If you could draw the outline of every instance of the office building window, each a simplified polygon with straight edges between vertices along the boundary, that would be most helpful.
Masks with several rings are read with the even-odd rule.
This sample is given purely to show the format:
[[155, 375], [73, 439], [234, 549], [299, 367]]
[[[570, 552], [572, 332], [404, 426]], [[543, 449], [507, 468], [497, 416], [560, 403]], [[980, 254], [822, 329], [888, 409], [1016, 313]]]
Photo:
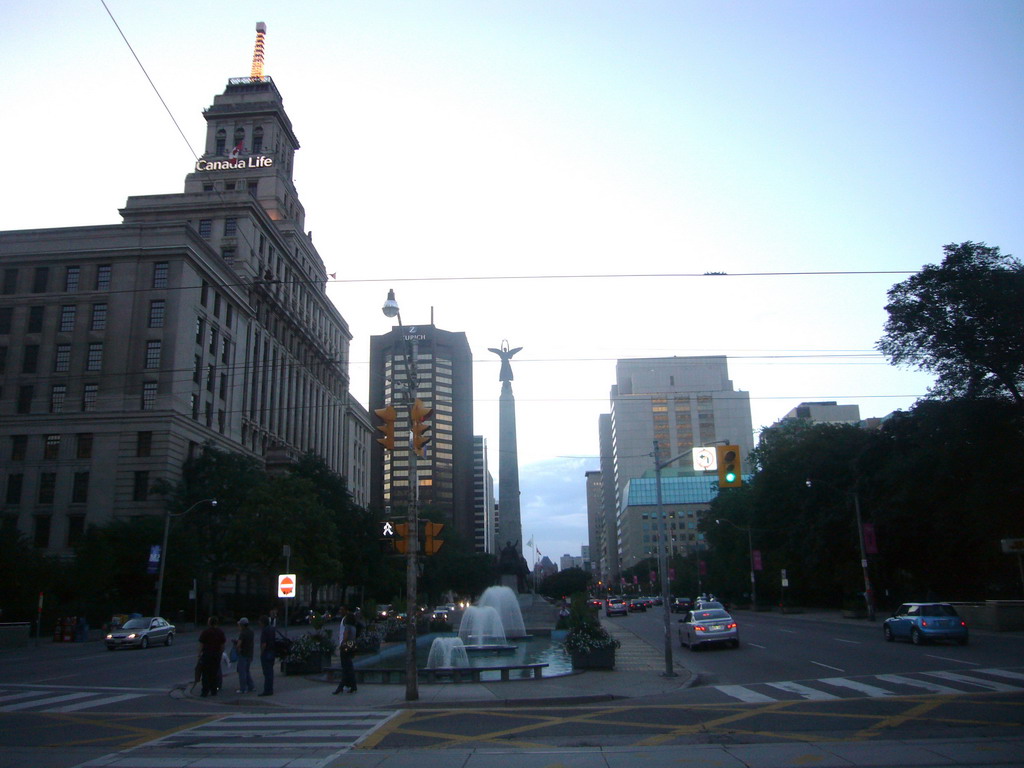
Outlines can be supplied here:
[[227, 302], [226, 311], [226, 318], [225, 323], [228, 328], [231, 328], [233, 324], [233, 308], [231, 304]]
[[76, 457], [80, 459], [92, 458], [92, 450], [94, 437], [92, 433], [78, 433], [77, 439]]
[[216, 132], [215, 139], [215, 155], [222, 156], [226, 154], [226, 130], [222, 128]]
[[191, 393], [191, 412], [193, 420], [198, 420], [199, 412], [199, 396], [195, 393]]
[[44, 472], [40, 474], [38, 496], [38, 503], [43, 504], [52, 504], [54, 499], [56, 482], [56, 473], [50, 472]]
[[6, 371], [7, 352], [8, 348], [5, 346], [0, 347], [0, 373], [5, 373]]
[[168, 284], [169, 265], [165, 262], [159, 262], [154, 265], [153, 278], [152, 286], [154, 289], [167, 288]]
[[157, 392], [157, 382], [144, 382], [141, 405], [142, 410], [153, 410], [155, 407]]
[[79, 471], [74, 473], [72, 491], [72, 503], [87, 503], [89, 479], [89, 471]]
[[57, 344], [55, 351], [54, 372], [67, 372], [70, 366], [71, 344]]
[[80, 266], [70, 266], [66, 268], [65, 287], [65, 291], [70, 293], [79, 291], [80, 281]]
[[11, 330], [11, 324], [13, 309], [10, 307], [2, 307], [0, 310], [0, 334], [9, 334]]
[[221, 345], [221, 362], [228, 365], [230, 356], [229, 352], [230, 348], [230, 341], [226, 338], [222, 338]]
[[51, 515], [37, 515], [34, 519], [34, 524], [33, 543], [36, 548], [43, 549], [49, 546], [51, 526]]
[[24, 477], [24, 475], [20, 473], [9, 474], [7, 479], [6, 496], [6, 504], [20, 504], [21, 500]]
[[202, 359], [201, 355], [195, 355], [193, 375], [193, 382], [197, 384], [201, 383]]
[[213, 311], [214, 317], [219, 318], [221, 311], [221, 305], [222, 301], [220, 293], [215, 293], [214, 298], [214, 306]]
[[107, 310], [108, 308], [106, 303], [96, 303], [92, 305], [92, 315], [90, 329], [94, 331], [101, 331], [106, 329], [107, 321]]
[[22, 461], [26, 458], [27, 450], [27, 435], [11, 435], [11, 461]]
[[95, 411], [97, 402], [98, 392], [98, 384], [92, 383], [85, 383], [83, 390], [82, 410], [85, 412]]
[[145, 355], [144, 368], [148, 370], [155, 370], [160, 368], [161, 352], [161, 340], [150, 340], [146, 342], [146, 350]]
[[57, 384], [52, 386], [50, 401], [50, 413], [59, 413], [63, 412], [67, 388], [65, 384]]
[[201, 302], [202, 306], [207, 307], [209, 288], [209, 284], [203, 280], [201, 288]]
[[152, 445], [152, 439], [153, 435], [152, 431], [141, 431], [137, 433], [136, 457], [148, 457], [151, 455]]
[[69, 515], [67, 519], [68, 523], [67, 532], [67, 546], [72, 547], [80, 543], [84, 535], [86, 518], [85, 515]]
[[3, 292], [6, 295], [11, 295], [17, 293], [17, 287], [18, 269], [14, 268], [9, 268], [4, 270]]
[[225, 219], [224, 236], [227, 237], [233, 237], [237, 235], [237, 219], [235, 218], [229, 217]]
[[256, 127], [253, 131], [253, 137], [252, 152], [255, 154], [262, 152], [263, 144], [263, 127]]
[[205, 332], [205, 321], [201, 318], [197, 318], [196, 328], [195, 343], [201, 346], [203, 343]]
[[88, 371], [97, 371], [101, 370], [103, 353], [103, 342], [95, 342], [88, 345], [88, 349], [85, 369]]
[[199, 222], [199, 226], [198, 230], [200, 237], [209, 238], [212, 233], [212, 219], [201, 219]]
[[217, 351], [218, 332], [217, 332], [216, 328], [211, 328], [209, 348], [208, 352], [212, 355], [216, 355]]
[[34, 393], [33, 385], [20, 385], [18, 392], [18, 399], [16, 408], [17, 414], [29, 414]]
[[213, 408], [212, 403], [207, 402], [205, 405], [205, 424], [208, 428], [212, 428], [213, 420]]
[[34, 273], [32, 293], [44, 293], [47, 289], [49, 277], [49, 267], [36, 267]]
[[144, 470], [134, 472], [133, 501], [145, 501], [148, 499], [149, 485], [149, 472]]
[[148, 323], [150, 328], [160, 328], [164, 327], [166, 304], [165, 300], [154, 300], [150, 302], [149, 315], [149, 319]]
[[227, 384], [228, 378], [226, 373], [221, 373], [220, 376], [219, 392], [219, 396], [222, 400], [226, 399], [227, 393]]
[[46, 460], [55, 460], [59, 458], [59, 452], [61, 440], [61, 436], [58, 434], [50, 434], [45, 436], [43, 458]]
[[25, 345], [23, 350], [22, 373], [36, 373], [38, 368], [39, 345], [33, 344]]
[[29, 308], [29, 314], [27, 328], [28, 333], [40, 333], [42, 330], [44, 314], [44, 306], [33, 306]]
[[207, 366], [207, 378], [206, 387], [207, 391], [212, 392], [214, 391], [215, 375], [215, 367], [212, 363]]
[[59, 326], [59, 332], [70, 332], [74, 330], [76, 314], [76, 305], [62, 305]]
[[218, 428], [219, 432], [223, 434], [225, 432], [226, 422], [226, 413], [224, 409], [218, 409]]
[[95, 290], [109, 290], [111, 283], [112, 265], [99, 265], [97, 268], [95, 286]]

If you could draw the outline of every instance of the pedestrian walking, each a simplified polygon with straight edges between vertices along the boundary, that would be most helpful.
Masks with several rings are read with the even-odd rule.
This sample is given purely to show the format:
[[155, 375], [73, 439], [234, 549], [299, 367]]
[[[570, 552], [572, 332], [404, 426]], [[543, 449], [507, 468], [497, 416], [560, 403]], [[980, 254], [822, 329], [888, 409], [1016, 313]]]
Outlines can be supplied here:
[[276, 629], [271, 624], [271, 619], [266, 615], [262, 615], [259, 620], [261, 628], [260, 643], [260, 659], [264, 681], [263, 690], [258, 696], [268, 696], [273, 695], [274, 682], [275, 642]]
[[357, 687], [353, 659], [355, 652], [355, 642], [358, 626], [356, 618], [343, 606], [341, 610], [342, 618], [339, 630], [339, 656], [341, 668], [341, 681], [333, 693], [337, 694], [348, 688], [348, 693], [356, 693]]
[[239, 681], [238, 693], [252, 693], [255, 689], [255, 685], [251, 675], [251, 665], [254, 654], [254, 632], [250, 629], [248, 618], [243, 617], [238, 621], [239, 633], [234, 642], [236, 654], [236, 665]]
[[198, 640], [199, 644], [198, 659], [201, 674], [202, 688], [201, 697], [216, 696], [220, 687], [220, 670], [221, 660], [226, 642], [226, 636], [219, 626], [219, 619], [215, 616], [210, 616], [206, 627], [200, 634]]

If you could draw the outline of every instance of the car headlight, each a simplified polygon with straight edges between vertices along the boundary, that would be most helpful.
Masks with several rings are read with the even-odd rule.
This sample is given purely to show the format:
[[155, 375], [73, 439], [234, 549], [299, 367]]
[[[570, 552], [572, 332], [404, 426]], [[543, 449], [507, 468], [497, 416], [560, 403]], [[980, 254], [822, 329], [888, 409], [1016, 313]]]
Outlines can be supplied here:
[[134, 639], [137, 637], [137, 633], [132, 633], [128, 635], [127, 635], [126, 639]]
[[106, 635], [106, 637], [107, 640], [111, 640], [113, 639], [113, 635], [111, 634]]

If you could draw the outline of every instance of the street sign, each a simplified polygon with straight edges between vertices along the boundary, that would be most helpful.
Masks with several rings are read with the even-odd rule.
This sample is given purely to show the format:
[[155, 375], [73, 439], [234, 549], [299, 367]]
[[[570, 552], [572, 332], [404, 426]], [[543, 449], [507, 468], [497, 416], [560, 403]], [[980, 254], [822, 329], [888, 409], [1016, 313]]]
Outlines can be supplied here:
[[1002, 552], [1008, 554], [1024, 554], [1024, 539], [1001, 539]]
[[147, 573], [154, 574], [158, 572], [160, 559], [161, 559], [161, 545], [152, 545], [151, 548], [148, 560], [147, 569]]
[[700, 447], [693, 450], [693, 467], [695, 471], [713, 471], [717, 470], [717, 452], [714, 447]]
[[278, 598], [294, 598], [296, 593], [296, 574], [281, 574], [278, 578]]

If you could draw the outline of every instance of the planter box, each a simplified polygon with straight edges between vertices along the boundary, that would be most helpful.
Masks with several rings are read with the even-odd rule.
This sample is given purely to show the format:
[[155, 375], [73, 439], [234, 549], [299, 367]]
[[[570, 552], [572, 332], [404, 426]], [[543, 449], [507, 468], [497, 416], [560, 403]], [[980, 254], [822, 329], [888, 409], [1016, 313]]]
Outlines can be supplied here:
[[286, 675], [315, 674], [320, 673], [324, 666], [324, 659], [322, 655], [317, 655], [306, 659], [298, 660], [282, 660], [281, 665], [282, 673]]
[[584, 653], [574, 652], [570, 653], [573, 669], [606, 669], [610, 670], [614, 668], [615, 658], [615, 648], [604, 648], [600, 649], [594, 649]]

